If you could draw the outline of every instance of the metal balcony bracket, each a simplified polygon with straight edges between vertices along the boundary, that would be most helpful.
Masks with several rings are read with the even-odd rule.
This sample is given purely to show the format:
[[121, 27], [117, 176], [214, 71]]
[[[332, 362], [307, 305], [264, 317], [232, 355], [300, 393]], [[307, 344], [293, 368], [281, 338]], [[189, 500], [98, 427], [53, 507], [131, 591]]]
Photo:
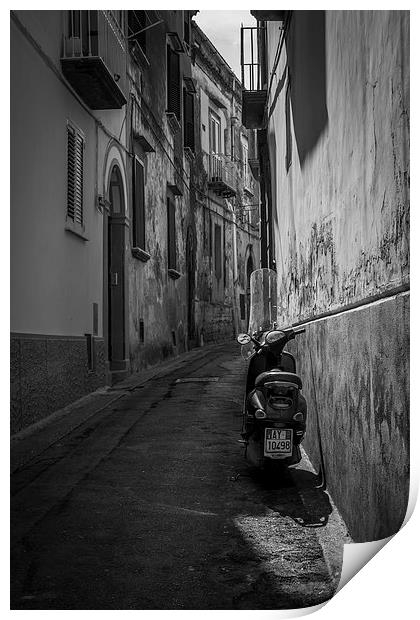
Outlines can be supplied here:
[[181, 130], [181, 126], [180, 122], [174, 112], [166, 112], [166, 116], [168, 121], [169, 128], [171, 129], [172, 133], [176, 134], [177, 132]]
[[145, 136], [140, 134], [134, 133], [134, 138], [138, 144], [142, 147], [143, 151], [147, 153], [155, 153], [156, 151], [155, 149]]
[[168, 189], [171, 191], [174, 196], [181, 196], [184, 194], [183, 193], [180, 186], [175, 182], [176, 183], [172, 184], [168, 182], [167, 185]]

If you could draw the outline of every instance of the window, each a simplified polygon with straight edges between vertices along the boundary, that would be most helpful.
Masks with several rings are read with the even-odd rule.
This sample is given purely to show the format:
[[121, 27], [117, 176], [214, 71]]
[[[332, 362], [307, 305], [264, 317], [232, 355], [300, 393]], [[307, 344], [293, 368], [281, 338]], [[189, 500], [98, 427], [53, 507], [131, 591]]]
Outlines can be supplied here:
[[135, 157], [133, 164], [134, 169], [133, 174], [133, 247], [145, 250], [145, 202], [144, 179], [144, 168], [141, 162]]
[[180, 78], [180, 67], [179, 56], [168, 44], [167, 49], [167, 112], [174, 114], [179, 121], [180, 119], [180, 109], [181, 105], [180, 100], [181, 95]]
[[67, 126], [67, 219], [74, 223], [83, 227], [84, 223], [83, 202], [83, 176], [84, 154], [84, 147], [85, 141], [82, 132], [70, 123]]
[[124, 202], [122, 182], [121, 175], [118, 166], [114, 165], [111, 173], [109, 189], [109, 199], [111, 204], [112, 214], [119, 214], [123, 213], [124, 206]]
[[184, 146], [190, 148], [193, 152], [195, 148], [194, 123], [194, 95], [188, 92], [184, 88]]
[[214, 112], [210, 112], [210, 138], [209, 136], [210, 144], [210, 153], [217, 154], [221, 154], [221, 123], [220, 119]]
[[249, 186], [249, 178], [248, 157], [248, 143], [244, 141], [242, 143], [242, 171], [244, 183], [244, 186], [247, 187]]
[[172, 199], [168, 197], [167, 200], [167, 219], [168, 241], [168, 269], [176, 270], [176, 234], [175, 211], [175, 204]]
[[132, 10], [128, 12], [128, 34], [130, 42], [137, 42], [140, 47], [145, 54], [146, 52], [146, 37], [147, 33], [144, 29], [147, 23], [146, 18], [146, 11]]
[[235, 127], [233, 122], [232, 121], [231, 128], [231, 160], [234, 161], [235, 159]]
[[214, 258], [215, 264], [215, 275], [217, 279], [220, 279], [222, 274], [222, 248], [221, 229], [220, 225], [215, 224], [215, 240], [214, 238], [215, 250]]

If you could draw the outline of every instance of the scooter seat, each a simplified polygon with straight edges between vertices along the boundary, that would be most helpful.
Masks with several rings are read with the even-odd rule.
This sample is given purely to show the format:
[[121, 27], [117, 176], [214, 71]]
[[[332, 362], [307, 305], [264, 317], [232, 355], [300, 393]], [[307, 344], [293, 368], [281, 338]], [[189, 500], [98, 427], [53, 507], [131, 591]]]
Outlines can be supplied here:
[[277, 369], [272, 370], [263, 372], [257, 376], [255, 383], [255, 387], [262, 387], [266, 383], [270, 381], [275, 381], [288, 382], [296, 384], [300, 390], [302, 387], [302, 383], [301, 379], [297, 374], [288, 372], [281, 371]]

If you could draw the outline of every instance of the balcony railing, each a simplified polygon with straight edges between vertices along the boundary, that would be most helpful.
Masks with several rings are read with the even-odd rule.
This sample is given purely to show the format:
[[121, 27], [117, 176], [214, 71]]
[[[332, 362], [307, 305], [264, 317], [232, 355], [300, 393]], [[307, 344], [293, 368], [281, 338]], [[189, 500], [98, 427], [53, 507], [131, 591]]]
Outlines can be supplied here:
[[126, 102], [125, 90], [126, 78], [126, 47], [124, 35], [124, 12], [105, 10], [92, 11], [64, 11], [63, 38], [63, 51], [61, 61], [63, 72], [76, 91], [88, 105], [92, 109], [112, 109], [121, 108]]
[[236, 187], [237, 175], [235, 165], [226, 155], [212, 153], [206, 157], [206, 167], [208, 175], [208, 186], [219, 195], [228, 198], [236, 195]]
[[249, 128], [260, 129], [263, 125], [265, 108], [267, 97], [267, 88], [264, 62], [265, 60], [265, 35], [266, 31], [264, 26], [259, 26], [255, 27], [241, 27], [241, 71], [243, 92], [242, 113], [242, 122], [245, 127]]

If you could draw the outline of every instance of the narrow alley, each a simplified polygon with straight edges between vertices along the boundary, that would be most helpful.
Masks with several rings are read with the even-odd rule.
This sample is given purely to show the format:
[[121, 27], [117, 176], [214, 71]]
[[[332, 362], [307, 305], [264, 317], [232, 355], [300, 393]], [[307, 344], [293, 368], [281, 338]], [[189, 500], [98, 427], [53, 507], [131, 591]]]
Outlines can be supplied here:
[[326, 492], [319, 488], [319, 481], [305, 456], [299, 467], [284, 474], [283, 478], [267, 480], [245, 463], [239, 437], [246, 365], [235, 342], [195, 350], [162, 367], [148, 381], [136, 376], [108, 391], [113, 401], [61, 437], [45, 439], [50, 424], [23, 438], [25, 459], [19, 463], [19, 441], [12, 447], [15, 463], [12, 478], [12, 609], [277, 609], [312, 606], [330, 598], [338, 584], [346, 530]]

